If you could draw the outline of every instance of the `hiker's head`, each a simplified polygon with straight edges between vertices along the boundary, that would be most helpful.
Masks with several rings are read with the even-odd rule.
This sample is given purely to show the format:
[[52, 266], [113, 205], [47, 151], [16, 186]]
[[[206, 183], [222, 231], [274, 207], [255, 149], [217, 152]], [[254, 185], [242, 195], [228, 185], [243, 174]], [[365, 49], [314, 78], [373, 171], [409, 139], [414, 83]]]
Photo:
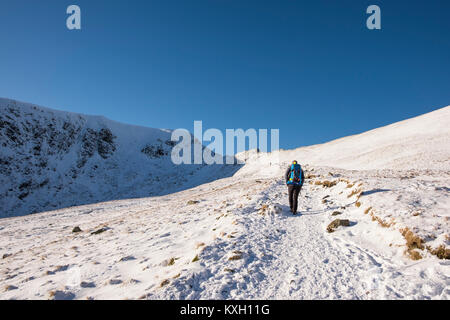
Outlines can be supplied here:
[[293, 164], [297, 164], [297, 160], [293, 160], [292, 163]]

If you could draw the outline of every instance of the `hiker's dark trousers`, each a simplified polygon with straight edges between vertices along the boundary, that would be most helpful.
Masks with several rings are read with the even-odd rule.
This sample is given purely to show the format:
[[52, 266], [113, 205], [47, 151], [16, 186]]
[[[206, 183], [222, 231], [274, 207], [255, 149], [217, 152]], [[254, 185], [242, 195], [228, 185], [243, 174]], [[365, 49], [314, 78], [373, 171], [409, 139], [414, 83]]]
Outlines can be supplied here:
[[297, 212], [298, 201], [298, 197], [302, 186], [300, 185], [288, 185], [289, 201], [291, 211], [295, 213]]

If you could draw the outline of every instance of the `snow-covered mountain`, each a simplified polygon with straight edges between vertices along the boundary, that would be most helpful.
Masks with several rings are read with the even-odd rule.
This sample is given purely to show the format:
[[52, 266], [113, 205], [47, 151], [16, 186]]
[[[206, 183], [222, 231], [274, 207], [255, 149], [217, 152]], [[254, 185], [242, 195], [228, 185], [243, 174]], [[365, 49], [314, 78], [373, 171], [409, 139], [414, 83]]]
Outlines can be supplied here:
[[173, 144], [170, 130], [148, 128], [123, 124], [98, 116], [90, 116], [54, 110], [12, 100], [0, 98], [0, 217], [23, 215], [71, 206], [110, 200], [142, 197], [165, 194], [177, 191], [232, 174], [239, 166], [174, 165], [170, 159], [170, 154]]

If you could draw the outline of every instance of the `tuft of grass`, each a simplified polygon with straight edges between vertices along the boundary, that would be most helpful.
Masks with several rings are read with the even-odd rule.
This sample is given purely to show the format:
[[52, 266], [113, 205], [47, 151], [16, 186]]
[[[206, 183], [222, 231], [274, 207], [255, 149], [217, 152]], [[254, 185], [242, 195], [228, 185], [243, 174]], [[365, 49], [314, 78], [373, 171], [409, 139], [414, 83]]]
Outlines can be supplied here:
[[199, 247], [205, 246], [205, 243], [201, 242], [197, 243], [195, 247], [197, 248], [195, 249], [201, 248]]
[[192, 262], [200, 261], [199, 260], [199, 258], [197, 254], [193, 259]]
[[432, 254], [436, 256], [440, 259], [450, 259], [450, 249], [445, 248], [445, 246], [444, 245], [440, 245], [438, 248], [434, 249], [430, 248], [432, 247], [427, 246], [427, 250]]
[[422, 258], [422, 256], [416, 249], [424, 250], [423, 240], [412, 232], [407, 226], [406, 228], [400, 229], [401, 234], [405, 238], [406, 242], [406, 246], [407, 248], [404, 252], [413, 260], [418, 260]]
[[355, 189], [346, 197], [349, 198], [350, 198], [354, 195], [359, 194], [358, 197], [358, 199], [361, 194], [362, 190], [360, 189]]
[[322, 181], [318, 180], [314, 182], [314, 185], [321, 185], [325, 188], [326, 187], [330, 188], [336, 185], [338, 181], [336, 180], [332, 181], [326, 180]]
[[383, 220], [377, 216], [376, 216], [371, 213], [372, 221], [377, 221], [382, 227], [387, 228], [391, 227], [394, 223], [395, 222], [390, 222], [390, 223]]
[[357, 201], [355, 204], [357, 208], [358, 206], [358, 209], [361, 205], [361, 202]]
[[170, 266], [175, 264], [175, 258], [172, 257], [172, 259], [171, 257], [167, 264], [167, 266]]
[[424, 248], [424, 244], [423, 246], [424, 241], [419, 237], [413, 233], [408, 227], [401, 229], [400, 231], [402, 235], [405, 239], [406, 241], [406, 245], [409, 250], [418, 249], [423, 250]]
[[169, 284], [171, 282], [167, 279], [163, 280], [160, 284], [160, 287], [162, 287]]
[[330, 188], [336, 185], [337, 183], [337, 181], [330, 181], [326, 180], [322, 182], [323, 187], [327, 187]]
[[200, 202], [196, 200], [189, 200], [187, 203], [187, 205], [192, 205], [197, 204]]
[[410, 250], [407, 252], [409, 256], [412, 260], [418, 260], [422, 259], [422, 255], [418, 252], [414, 250]]
[[372, 209], [372, 207], [368, 207], [364, 212], [364, 214], [368, 214]]

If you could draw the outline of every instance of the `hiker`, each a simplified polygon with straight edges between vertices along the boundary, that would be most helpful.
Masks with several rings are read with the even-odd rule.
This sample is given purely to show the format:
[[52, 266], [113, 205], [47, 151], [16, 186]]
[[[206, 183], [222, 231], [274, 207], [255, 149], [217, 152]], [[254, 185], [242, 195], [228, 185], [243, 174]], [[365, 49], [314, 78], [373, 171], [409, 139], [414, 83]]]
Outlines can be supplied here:
[[299, 165], [295, 159], [286, 171], [285, 176], [285, 180], [288, 187], [290, 210], [295, 216], [297, 213], [298, 197], [304, 181], [304, 174], [300, 164]]

